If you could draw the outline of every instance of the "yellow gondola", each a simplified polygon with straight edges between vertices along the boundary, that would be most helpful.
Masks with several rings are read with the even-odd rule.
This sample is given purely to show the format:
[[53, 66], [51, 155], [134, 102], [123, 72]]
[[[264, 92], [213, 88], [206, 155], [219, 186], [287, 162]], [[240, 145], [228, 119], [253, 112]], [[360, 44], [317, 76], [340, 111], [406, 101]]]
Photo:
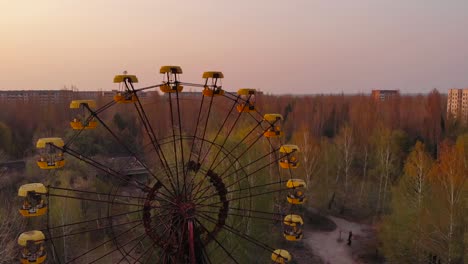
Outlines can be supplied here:
[[270, 126], [264, 133], [264, 136], [268, 138], [275, 137], [283, 136], [284, 133], [281, 130], [280, 124], [279, 126], [278, 123], [283, 120], [283, 118], [281, 114], [265, 114], [264, 116], [264, 120], [268, 122]]
[[275, 263], [280, 264], [284, 264], [289, 263], [292, 259], [292, 258], [291, 254], [287, 251], [283, 249], [275, 249], [271, 256], [271, 260]]
[[299, 179], [290, 179], [286, 184], [287, 189], [288, 188], [292, 190], [287, 194], [287, 200], [289, 203], [297, 205], [302, 204], [306, 201], [305, 195], [303, 190], [306, 186], [306, 184], [303, 180]]
[[256, 90], [254, 89], [242, 88], [244, 89], [239, 89], [237, 93], [240, 98], [242, 99], [240, 104], [236, 106], [238, 112], [252, 112], [256, 111], [256, 105], [255, 107], [256, 97]]
[[18, 190], [18, 197], [24, 197], [23, 205], [19, 211], [23, 217], [32, 217], [44, 215], [47, 211], [47, 204], [44, 202], [43, 195], [47, 194], [47, 190], [45, 186], [41, 183], [32, 183], [26, 184], [21, 186]]
[[286, 184], [287, 188], [305, 188], [307, 187], [305, 181], [301, 179], [289, 179]]
[[[138, 101], [138, 99], [136, 95], [131, 91], [126, 90], [124, 91], [118, 91], [114, 97], [113, 99], [118, 103], [133, 103], [137, 101]], [[119, 85], [120, 85], [125, 82], [134, 83], [138, 83], [138, 78], [134, 75], [130, 75], [125, 74], [121, 75], [116, 75], [114, 78], [113, 82], [115, 83], [119, 83]]]
[[160, 71], [161, 74], [168, 74], [166, 73], [175, 74], [182, 74], [183, 72], [180, 66], [174, 66], [170, 65], [172, 66], [161, 66]]
[[116, 101], [118, 103], [133, 103], [138, 101], [138, 100], [135, 94], [131, 92], [117, 92], [116, 96], [115, 94], [114, 97], [114, 101]]
[[18, 238], [18, 243], [22, 248], [20, 259], [21, 264], [37, 264], [44, 263], [46, 259], [47, 255], [44, 245], [45, 236], [42, 231], [32, 230], [34, 231], [23, 232]]
[[302, 227], [304, 223], [302, 217], [298, 215], [292, 214], [288, 214], [283, 220], [284, 228], [283, 235], [287, 241], [297, 241], [302, 239], [303, 237]]
[[288, 194], [287, 199], [287, 200], [289, 203], [297, 205], [302, 204], [304, 203], [306, 199], [303, 191], [301, 190], [294, 190]]
[[207, 71], [209, 72], [204, 72], [202, 76], [205, 80], [204, 90], [202, 92], [204, 96], [210, 97], [223, 95], [226, 93], [225, 92], [222, 88], [222, 84], [218, 84], [218, 80], [219, 81], [224, 78], [224, 76], [222, 72], [216, 71]]
[[96, 108], [96, 102], [93, 100], [73, 100], [70, 104], [70, 109], [79, 109], [83, 112], [83, 116], [77, 115], [75, 117], [70, 123], [71, 127], [75, 130], [90, 129], [94, 129], [98, 126], [98, 122], [93, 119], [95, 118], [89, 118], [84, 116], [87, 114], [85, 113], [91, 111], [88, 109], [92, 109]]
[[36, 147], [40, 152], [40, 156], [38, 162], [37, 160], [37, 165], [42, 169], [55, 169], [63, 167], [65, 165], [65, 161], [63, 156], [63, 152], [59, 149], [55, 148], [57, 147], [61, 148], [65, 145], [61, 138], [53, 137], [55, 138], [41, 138], [36, 142]]
[[286, 169], [293, 168], [293, 169], [298, 167], [299, 163], [297, 158], [294, 153], [299, 151], [299, 147], [295, 145], [284, 145], [280, 147], [280, 153], [284, 153], [288, 155], [287, 156], [279, 160], [280, 167]]
[[162, 66], [160, 69], [160, 73], [165, 75], [164, 76], [163, 85], [160, 86], [160, 90], [164, 93], [174, 93], [178, 92], [179, 93], [183, 91], [183, 86], [179, 84], [178, 75], [183, 73], [183, 72], [180, 66]]

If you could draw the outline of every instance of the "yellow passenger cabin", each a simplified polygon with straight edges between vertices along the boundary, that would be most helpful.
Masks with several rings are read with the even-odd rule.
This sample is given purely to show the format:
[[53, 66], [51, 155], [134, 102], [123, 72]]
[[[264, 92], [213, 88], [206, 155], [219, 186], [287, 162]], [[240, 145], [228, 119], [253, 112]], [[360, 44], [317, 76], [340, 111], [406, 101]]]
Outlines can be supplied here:
[[299, 205], [304, 203], [306, 199], [303, 191], [301, 190], [295, 189], [289, 193], [287, 197], [287, 201], [291, 204]]
[[277, 137], [283, 136], [284, 133], [281, 130], [280, 122], [284, 119], [283, 118], [281, 114], [265, 114], [264, 116], [264, 120], [268, 123], [269, 127], [264, 133], [264, 136], [268, 138]]
[[114, 101], [118, 103], [133, 103], [138, 101], [138, 99], [136, 95], [132, 92], [117, 92], [114, 96]]
[[300, 179], [289, 179], [286, 184], [287, 188], [306, 188], [307, 186], [304, 180]]
[[113, 80], [114, 83], [122, 83], [126, 82], [133, 83], [138, 83], [138, 78], [134, 75], [123, 74], [121, 75], [116, 75]]
[[120, 103], [133, 103], [138, 101], [138, 99], [134, 92], [128, 89], [130, 87], [127, 87], [127, 83], [131, 84], [130, 85], [134, 83], [138, 83], [138, 78], [134, 75], [130, 75], [125, 74], [121, 75], [116, 75], [114, 78], [113, 82], [119, 84], [119, 90], [113, 98], [115, 102]]
[[23, 217], [32, 217], [44, 215], [47, 211], [47, 205], [44, 200], [45, 197], [43, 196], [47, 194], [47, 188], [41, 183], [31, 183], [20, 186], [18, 190], [18, 197], [24, 197], [23, 205], [19, 211]]
[[91, 110], [96, 108], [96, 102], [93, 100], [73, 100], [70, 104], [70, 109], [75, 109], [77, 112], [74, 119], [70, 123], [71, 127], [75, 130], [90, 129], [94, 129], [97, 127], [98, 123], [91, 114], [92, 114]]
[[242, 88], [244, 89], [239, 89], [237, 93], [240, 99], [239, 102], [240, 102], [236, 107], [238, 112], [252, 112], [256, 111], [256, 105], [255, 107], [256, 101], [256, 90], [254, 89]]
[[165, 84], [160, 86], [160, 90], [164, 93], [179, 93], [183, 91], [183, 86], [179, 84]]
[[22, 247], [20, 258], [20, 262], [23, 264], [37, 264], [44, 263], [46, 259], [47, 255], [46, 251], [44, 246], [45, 236], [42, 231], [32, 230], [34, 231], [23, 232], [18, 238], [18, 245]]
[[204, 96], [210, 97], [223, 95], [226, 93], [225, 92], [222, 88], [222, 84], [221, 79], [225, 78], [224, 77], [223, 73], [218, 71], [208, 71], [203, 73], [202, 78], [206, 79], [205, 80], [205, 83], [204, 88], [202, 92]]
[[[284, 169], [288, 169], [290, 168], [294, 169], [298, 167], [299, 163], [295, 153], [299, 152], [299, 147], [295, 145], [284, 145], [280, 147], [280, 153], [283, 153], [282, 157], [279, 161], [280, 167]], [[283, 155], [287, 154], [286, 155], [286, 156]]]
[[216, 96], [220, 96], [225, 94], [225, 91], [222, 89], [218, 87], [219, 88], [210, 88], [207, 86], [205, 86], [202, 92], [204, 96], [211, 97]]
[[282, 264], [291, 263], [289, 262], [293, 259], [292, 258], [291, 254], [286, 250], [282, 249], [277, 249], [275, 250], [274, 250], [271, 256], [272, 263], [278, 264]]
[[183, 91], [183, 87], [184, 86], [180, 85], [179, 74], [182, 74], [183, 72], [180, 66], [162, 66], [160, 69], [160, 73], [163, 74], [163, 85], [160, 86], [160, 90], [164, 93], [179, 93]]
[[290, 191], [287, 196], [287, 201], [291, 204], [297, 205], [302, 204], [306, 201], [306, 200], [303, 188], [305, 188], [306, 184], [304, 180], [300, 179], [291, 179], [287, 181], [286, 186], [286, 187], [290, 189]]
[[298, 241], [302, 239], [303, 237], [302, 227], [304, 223], [302, 217], [298, 215], [294, 214], [290, 214], [285, 216], [283, 220], [283, 228], [284, 226], [283, 235], [287, 241]]
[[36, 147], [39, 151], [39, 159], [36, 164], [42, 169], [55, 169], [63, 167], [65, 165], [65, 161], [63, 156], [63, 152], [61, 149], [64, 145], [64, 141], [60, 138], [55, 137], [51, 138], [41, 138], [36, 142]]

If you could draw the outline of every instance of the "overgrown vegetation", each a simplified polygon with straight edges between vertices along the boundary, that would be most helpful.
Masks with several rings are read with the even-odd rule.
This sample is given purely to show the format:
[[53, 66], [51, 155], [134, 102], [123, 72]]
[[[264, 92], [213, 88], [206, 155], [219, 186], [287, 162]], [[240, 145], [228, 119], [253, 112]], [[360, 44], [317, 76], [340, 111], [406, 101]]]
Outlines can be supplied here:
[[[390, 263], [426, 263], [435, 259], [445, 263], [467, 263], [468, 189], [468, 128], [457, 121], [446, 118], [445, 98], [435, 90], [427, 95], [402, 96], [388, 101], [377, 102], [365, 95], [324, 95], [300, 97], [263, 95], [258, 98], [258, 107], [262, 113], [281, 113], [285, 118], [283, 125], [286, 143], [299, 144], [301, 164], [295, 173], [308, 182], [308, 206], [326, 212], [373, 223], [378, 226], [381, 249]], [[0, 105], [0, 151], [5, 159], [17, 159], [34, 157], [34, 141], [39, 137], [56, 136], [68, 137], [73, 133], [65, 129], [72, 117], [66, 110], [66, 103], [48, 106], [18, 103]], [[127, 140], [136, 152], [145, 152], [145, 138], [142, 125], [133, 113], [120, 109], [124, 111], [106, 113], [105, 119], [118, 136]], [[90, 155], [118, 156], [126, 152], [101, 127], [81, 138], [73, 146]], [[148, 102], [149, 116], [155, 127], [159, 137], [165, 134], [164, 130], [171, 128], [170, 118], [162, 103], [163, 98], [156, 96]], [[99, 181], [84, 179], [80, 174], [79, 163], [67, 176], [54, 179], [59, 186], [99, 183], [88, 187], [96, 190], [105, 188]], [[198, 104], [184, 102], [181, 111], [186, 115], [184, 120], [190, 120]], [[78, 217], [57, 209], [58, 219], [74, 219]], [[190, 129], [195, 126], [196, 119], [183, 124]], [[15, 187], [27, 180], [20, 180], [10, 183]], [[215, 127], [223, 122], [221, 117], [211, 125]], [[27, 174], [36, 175], [38, 170], [29, 170]], [[7, 208], [1, 207], [2, 215], [7, 215]], [[88, 210], [85, 205], [75, 205], [83, 210]], [[254, 159], [255, 152], [247, 158]], [[63, 204], [56, 208], [65, 209]], [[86, 214], [78, 210], [78, 214]]]

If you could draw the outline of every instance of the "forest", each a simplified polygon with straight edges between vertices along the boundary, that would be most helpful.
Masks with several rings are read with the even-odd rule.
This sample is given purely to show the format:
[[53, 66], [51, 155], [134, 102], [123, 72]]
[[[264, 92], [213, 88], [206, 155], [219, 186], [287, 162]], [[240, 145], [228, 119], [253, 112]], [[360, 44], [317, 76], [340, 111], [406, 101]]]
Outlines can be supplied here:
[[[445, 263], [468, 263], [468, 126], [448, 116], [446, 109], [446, 96], [433, 89], [429, 94], [403, 95], [384, 101], [376, 101], [368, 95], [313, 95], [301, 96], [261, 94], [257, 96], [256, 104], [262, 113], [281, 113], [284, 118], [285, 141], [299, 146], [301, 166], [296, 170], [307, 183], [309, 196], [306, 205], [323, 213], [369, 223], [377, 227], [378, 249], [388, 263]], [[17, 255], [14, 237], [31, 222], [21, 221], [12, 200], [19, 185], [35, 180], [40, 181], [44, 174], [37, 174], [33, 164], [36, 156], [35, 143], [39, 137], [56, 136], [68, 137], [72, 132], [68, 125], [73, 116], [68, 109], [69, 102], [45, 105], [33, 102], [25, 103], [5, 103], [0, 106], [0, 162], [16, 160], [26, 160], [26, 168], [20, 172], [0, 171], [0, 255], [5, 256], [0, 263], [9, 263]], [[143, 129], [132, 114], [109, 112], [107, 116], [113, 128], [136, 147], [141, 146]], [[118, 156], [122, 151], [99, 129], [77, 143], [77, 147], [89, 155]], [[171, 126], [169, 118], [159, 103], [167, 99], [155, 93], [146, 103], [153, 106], [149, 117], [161, 129]], [[192, 111], [189, 104], [182, 104], [181, 111], [189, 115]], [[72, 166], [75, 172], [87, 174], [77, 163]], [[74, 186], [85, 180], [80, 177], [74, 177]], [[104, 104], [104, 98], [97, 98], [98, 104]]]

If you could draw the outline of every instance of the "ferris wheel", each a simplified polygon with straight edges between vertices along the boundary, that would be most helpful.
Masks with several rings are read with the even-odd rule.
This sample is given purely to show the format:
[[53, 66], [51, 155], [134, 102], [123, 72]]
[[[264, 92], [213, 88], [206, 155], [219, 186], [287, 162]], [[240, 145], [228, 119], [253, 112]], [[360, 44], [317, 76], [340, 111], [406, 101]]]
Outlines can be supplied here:
[[[305, 201], [306, 182], [293, 174], [298, 165], [299, 147], [285, 142], [281, 114], [259, 112], [261, 97], [255, 89], [246, 88], [233, 92], [225, 91], [222, 86], [223, 72], [204, 72], [202, 84], [181, 82], [182, 69], [177, 66], [164, 66], [159, 70], [163, 77], [162, 83], [137, 89], [138, 77], [126, 73], [115, 76], [114, 81], [119, 87], [110, 100], [74, 100], [69, 104], [73, 116], [70, 123], [71, 131], [64, 139], [56, 137], [40, 138], [36, 144], [39, 154], [37, 166], [48, 173], [43, 183], [27, 183], [19, 188], [18, 195], [24, 200], [19, 213], [29, 219], [30, 230], [18, 236], [21, 263], [127, 263], [286, 263], [291, 262], [292, 256], [287, 250], [277, 247], [286, 241], [293, 243], [303, 238], [302, 229], [304, 224], [301, 206]], [[187, 86], [199, 91], [187, 91]]]

